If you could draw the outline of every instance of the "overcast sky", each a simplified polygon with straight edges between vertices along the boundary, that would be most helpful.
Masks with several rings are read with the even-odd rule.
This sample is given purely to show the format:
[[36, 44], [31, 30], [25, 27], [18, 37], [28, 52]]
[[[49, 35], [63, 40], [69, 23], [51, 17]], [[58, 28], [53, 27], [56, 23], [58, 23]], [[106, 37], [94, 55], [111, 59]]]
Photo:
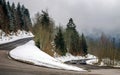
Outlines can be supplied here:
[[72, 17], [74, 21], [77, 26], [77, 28], [79, 31], [80, 32], [92, 32], [90, 31], [96, 32], [96, 30], [102, 32], [106, 31], [104, 32], [111, 32], [109, 33], [113, 32], [120, 33], [120, 0], [8, 0], [11, 2], [15, 2], [17, 4], [19, 1], [22, 5], [23, 3], [29, 10], [32, 18], [33, 17], [35, 16], [33, 15], [39, 11], [43, 10], [48, 9], [48, 13], [49, 12], [51, 17], [54, 19], [56, 24], [62, 24], [64, 26], [66, 25], [70, 17]]

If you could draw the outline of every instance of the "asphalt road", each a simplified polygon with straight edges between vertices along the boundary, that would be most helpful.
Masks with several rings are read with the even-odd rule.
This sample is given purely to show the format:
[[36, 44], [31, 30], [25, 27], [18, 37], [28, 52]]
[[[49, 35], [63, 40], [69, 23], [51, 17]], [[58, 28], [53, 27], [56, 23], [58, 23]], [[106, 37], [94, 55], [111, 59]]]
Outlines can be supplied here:
[[[14, 59], [9, 58], [7, 54], [8, 54], [9, 51], [7, 50], [0, 50], [0, 75], [94, 75], [92, 74], [87, 73], [89, 72], [81, 72], [71, 71], [61, 70], [49, 68], [37, 66], [32, 65], [28, 64], [13, 60]], [[93, 74], [95, 75], [97, 75], [97, 74]]]
[[0, 50], [11, 50], [17, 47], [18, 46], [22, 45], [33, 39], [34, 38], [26, 38], [22, 39], [15, 41], [4, 44], [0, 44]]
[[24, 38], [26, 39], [21, 39], [16, 41], [4, 44], [1, 44], [0, 47], [0, 75], [87, 75], [81, 72], [69, 71], [54, 69], [44, 67], [40, 67], [24, 63], [17, 61], [14, 60], [9, 57], [8, 56], [8, 52], [13, 49], [17, 47], [18, 46], [22, 45], [33, 39], [34, 38]]
[[[27, 39], [22, 39], [17, 41], [6, 44], [0, 45], [0, 75], [119, 75], [120, 73], [120, 69], [107, 68], [103, 67], [93, 66], [89, 65], [73, 64], [71, 65], [73, 65], [84, 68], [85, 69], [89, 71], [82, 72], [70, 71], [62, 70], [54, 69], [43, 67], [32, 65], [24, 63], [17, 61], [14, 60], [8, 57], [8, 52], [12, 49], [16, 47], [24, 44], [32, 39], [33, 38], [25, 38]], [[70, 64], [69, 62], [68, 64]]]

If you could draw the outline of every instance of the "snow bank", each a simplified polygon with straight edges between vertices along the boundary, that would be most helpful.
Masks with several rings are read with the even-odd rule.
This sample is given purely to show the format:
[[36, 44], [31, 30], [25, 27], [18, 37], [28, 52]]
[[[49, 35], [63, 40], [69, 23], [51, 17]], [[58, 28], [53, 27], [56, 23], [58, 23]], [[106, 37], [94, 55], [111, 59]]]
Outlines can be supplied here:
[[55, 57], [56, 59], [61, 61], [64, 62], [71, 61], [72, 60], [76, 60], [89, 59], [85, 61], [87, 62], [86, 63], [91, 65], [98, 62], [98, 60], [96, 56], [89, 54], [88, 54], [85, 56], [73, 56], [72, 54], [68, 53], [64, 56], [59, 57]]
[[12, 35], [9, 35], [5, 36], [5, 34], [1, 29], [0, 31], [0, 44], [2, 44], [14, 41], [21, 39], [30, 37], [34, 37], [32, 33], [30, 32], [22, 31], [18, 30], [15, 35], [15, 33], [9, 33]]
[[98, 59], [97, 58], [95, 59], [91, 59], [86, 61], [86, 63], [90, 65], [94, 65], [94, 64], [98, 63]]
[[86, 71], [82, 69], [77, 67], [65, 64], [50, 56], [42, 51], [34, 45], [34, 41], [31, 41], [26, 44], [21, 46], [20, 46], [16, 48], [11, 51], [9, 52], [11, 53], [9, 53], [11, 57], [17, 60], [22, 60], [23, 61], [30, 62], [36, 65], [48, 67], [52, 68], [63, 69], [67, 70], [82, 71]]
[[[116, 60], [114, 60], [114, 61], [108, 58], [104, 58], [104, 60], [103, 58], [99, 66], [109, 66], [116, 67], [120, 67], [120, 61]], [[113, 62], [114, 62], [114, 63], [113, 64]]]
[[[88, 54], [85, 56], [73, 56], [72, 54], [68, 53], [64, 56], [60, 56], [62, 57], [58, 56], [57, 58], [57, 56], [54, 58], [63, 62], [65, 62], [75, 60], [81, 60], [85, 59], [86, 61], [86, 64], [93, 65], [97, 63], [98, 63], [99, 59], [95, 56], [90, 54]], [[101, 64], [97, 66], [107, 66], [108, 64], [108, 62], [111, 62], [109, 61], [113, 62], [113, 61], [108, 58], [104, 58], [106, 59], [101, 59], [103, 60], [99, 63]], [[114, 64], [114, 65], [109, 64], [112, 65], [110, 66], [116, 67], [120, 67], [120, 61], [114, 60]], [[86, 59], [87, 59], [88, 60], [86, 60]]]

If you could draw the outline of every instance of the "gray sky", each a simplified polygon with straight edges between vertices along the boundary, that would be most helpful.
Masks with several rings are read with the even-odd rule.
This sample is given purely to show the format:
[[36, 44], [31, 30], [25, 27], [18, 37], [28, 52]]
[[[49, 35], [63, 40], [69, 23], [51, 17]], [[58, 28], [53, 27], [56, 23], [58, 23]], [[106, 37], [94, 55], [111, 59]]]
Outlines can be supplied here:
[[29, 10], [32, 18], [36, 12], [43, 10], [48, 9], [49, 12], [51, 17], [54, 19], [56, 24], [62, 24], [64, 26], [66, 25], [70, 17], [72, 17], [74, 21], [77, 26], [77, 28], [79, 31], [80, 32], [96, 32], [96, 30], [102, 32], [106, 31], [104, 32], [108, 33], [109, 31], [110, 33], [114, 32], [116, 33], [120, 33], [120, 0], [8, 0], [11, 2], [15, 2], [17, 4], [19, 1], [22, 5], [23, 3]]

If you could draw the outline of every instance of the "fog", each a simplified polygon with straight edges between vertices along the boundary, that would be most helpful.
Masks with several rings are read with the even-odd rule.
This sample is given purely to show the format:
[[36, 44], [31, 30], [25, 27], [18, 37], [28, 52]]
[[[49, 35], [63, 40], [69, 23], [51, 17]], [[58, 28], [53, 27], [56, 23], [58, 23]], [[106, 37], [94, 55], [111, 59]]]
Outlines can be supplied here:
[[32, 18], [34, 17], [35, 13], [40, 12], [42, 11], [40, 10], [46, 10], [47, 8], [50, 15], [55, 21], [56, 25], [62, 24], [61, 25], [65, 27], [69, 19], [70, 18], [72, 17], [77, 27], [77, 29], [81, 34], [81, 32], [88, 33], [88, 32], [90, 33], [94, 32], [95, 33], [100, 32], [111, 33], [111, 34], [115, 33], [119, 34], [120, 32], [120, 0], [9, 0], [11, 3], [14, 2], [17, 4], [19, 1], [22, 5], [23, 3], [29, 10]]

